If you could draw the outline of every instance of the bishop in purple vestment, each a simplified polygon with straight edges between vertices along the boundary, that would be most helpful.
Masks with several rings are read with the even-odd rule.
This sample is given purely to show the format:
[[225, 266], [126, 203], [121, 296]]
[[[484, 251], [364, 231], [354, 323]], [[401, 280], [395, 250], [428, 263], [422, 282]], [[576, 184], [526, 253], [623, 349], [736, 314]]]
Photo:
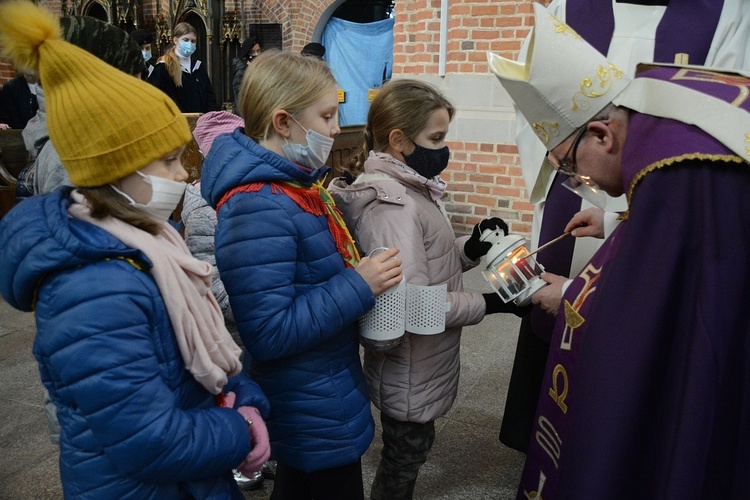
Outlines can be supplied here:
[[[623, 222], [567, 290], [558, 314], [531, 443], [518, 497], [526, 498], [539, 489], [546, 500], [588, 498], [665, 498], [669, 499], [750, 498], [750, 316], [746, 312], [750, 299], [750, 200], [750, 164], [694, 125], [620, 109], [600, 121], [591, 123], [576, 152], [575, 172], [591, 178], [612, 194], [627, 192], [630, 206]], [[727, 79], [711, 72], [658, 68], [640, 75], [702, 90], [737, 102], [738, 107], [750, 108], [747, 92], [750, 79]], [[571, 145], [571, 138], [549, 153], [559, 161]], [[750, 114], [745, 125], [750, 133]]]
[[[632, 82], [614, 83], [623, 77], [616, 67], [590, 55], [572, 53], [555, 74], [560, 88], [551, 87], [529, 60], [530, 71], [490, 59], [491, 67], [531, 124], [538, 124], [552, 164], [578, 184], [585, 182], [614, 196], [627, 193], [629, 208], [618, 228], [568, 288], [557, 317], [527, 460], [517, 498], [570, 499], [671, 499], [750, 498], [750, 317], [747, 313], [750, 292], [750, 195], [750, 78], [697, 68], [656, 67], [643, 72]], [[576, 33], [554, 18], [544, 20], [533, 53], [543, 61], [558, 44], [577, 49]], [[539, 92], [547, 98], [548, 108], [534, 105]]]

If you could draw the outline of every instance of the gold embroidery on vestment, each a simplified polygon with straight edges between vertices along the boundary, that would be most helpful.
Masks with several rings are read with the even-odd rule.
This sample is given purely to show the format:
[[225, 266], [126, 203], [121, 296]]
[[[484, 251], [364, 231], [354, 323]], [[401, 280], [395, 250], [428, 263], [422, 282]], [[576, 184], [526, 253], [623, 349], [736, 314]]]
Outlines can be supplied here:
[[671, 78], [671, 80], [684, 80], [691, 81], [712, 82], [732, 86], [737, 88], [739, 93], [737, 97], [730, 103], [732, 106], [739, 107], [747, 100], [750, 95], [750, 79], [737, 75], [732, 75], [700, 70], [683, 68], [676, 72]]
[[533, 128], [536, 134], [544, 144], [548, 144], [551, 137], [555, 137], [559, 135], [558, 124], [557, 122], [548, 122], [547, 121], [540, 123], [534, 123]]
[[572, 110], [576, 111], [577, 109], [586, 110], [589, 106], [589, 101], [585, 98], [592, 99], [599, 98], [609, 93], [615, 80], [623, 79], [623, 72], [618, 67], [608, 62], [607, 66], [601, 65], [597, 68], [595, 78], [585, 77], [580, 84], [580, 90], [574, 94], [572, 98], [573, 104]]
[[[567, 413], [568, 406], [565, 401], [569, 390], [569, 382], [567, 372], [562, 364], [557, 364], [554, 369], [552, 375], [552, 385], [548, 392], [552, 398], [564, 414]], [[560, 380], [563, 388], [560, 392], [559, 382]]]
[[585, 321], [585, 320], [574, 308], [569, 301], [565, 300], [564, 303], [564, 313], [566, 325], [573, 329], [580, 327]]
[[561, 34], [565, 36], [570, 36], [578, 40], [582, 40], [582, 38], [575, 30], [565, 23], [553, 15], [550, 16], [554, 19], [555, 32]]

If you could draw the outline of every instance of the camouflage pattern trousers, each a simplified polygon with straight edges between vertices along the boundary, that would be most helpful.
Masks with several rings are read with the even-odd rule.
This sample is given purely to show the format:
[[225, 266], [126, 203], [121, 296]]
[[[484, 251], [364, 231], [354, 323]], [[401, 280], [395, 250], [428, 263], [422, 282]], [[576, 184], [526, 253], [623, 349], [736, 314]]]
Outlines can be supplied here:
[[371, 491], [371, 500], [412, 500], [415, 486], [420, 467], [426, 462], [428, 453], [433, 445], [435, 435], [434, 420], [426, 423], [402, 422], [381, 413], [382, 433], [383, 446], [380, 463], [376, 472]]

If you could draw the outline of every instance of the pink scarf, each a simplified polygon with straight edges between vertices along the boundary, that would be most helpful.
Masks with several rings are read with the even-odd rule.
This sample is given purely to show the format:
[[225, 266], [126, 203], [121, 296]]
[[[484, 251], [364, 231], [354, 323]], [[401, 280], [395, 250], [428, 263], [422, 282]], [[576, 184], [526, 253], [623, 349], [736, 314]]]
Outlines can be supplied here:
[[149, 270], [158, 287], [165, 304], [182, 357], [187, 368], [201, 385], [214, 395], [219, 394], [227, 381], [227, 377], [237, 375], [241, 370], [240, 356], [241, 350], [233, 340], [226, 328], [221, 310], [210, 289], [213, 266], [192, 256], [180, 234], [165, 221], [160, 235], [155, 236], [113, 217], [95, 219], [90, 216], [90, 210], [81, 192], [74, 191], [70, 194], [74, 202], [68, 209], [69, 215], [103, 229], [130, 247], [142, 251], [154, 266]]

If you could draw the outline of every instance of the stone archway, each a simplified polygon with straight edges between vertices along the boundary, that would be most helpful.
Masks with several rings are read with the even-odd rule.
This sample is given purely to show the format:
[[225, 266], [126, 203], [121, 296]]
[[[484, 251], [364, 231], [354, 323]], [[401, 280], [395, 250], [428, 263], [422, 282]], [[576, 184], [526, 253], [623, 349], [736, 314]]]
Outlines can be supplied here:
[[[342, 18], [356, 22], [369, 22], [382, 19], [390, 10], [391, 12], [396, 1], [386, 0], [379, 1], [365, 0], [334, 0], [323, 12], [312, 34], [311, 41], [316, 42], [320, 42], [323, 31], [329, 19], [339, 10], [342, 14]], [[363, 2], [371, 5], [372, 11], [368, 12], [362, 9]]]
[[89, 16], [111, 24], [112, 18], [111, 7], [109, 3], [96, 0], [92, 0], [81, 7], [81, 14], [85, 16]]

